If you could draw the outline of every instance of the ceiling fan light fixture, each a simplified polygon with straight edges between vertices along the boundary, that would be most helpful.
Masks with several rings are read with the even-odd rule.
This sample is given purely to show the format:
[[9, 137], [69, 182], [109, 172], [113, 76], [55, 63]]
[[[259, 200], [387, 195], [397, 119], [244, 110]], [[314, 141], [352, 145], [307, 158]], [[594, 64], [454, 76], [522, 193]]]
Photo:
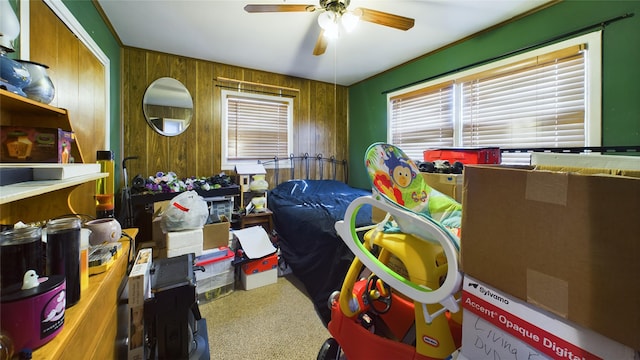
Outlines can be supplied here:
[[345, 30], [349, 33], [353, 31], [356, 27], [359, 21], [359, 16], [358, 16], [351, 12], [348, 11], [341, 15], [341, 23]]
[[319, 13], [316, 19], [321, 29], [314, 47], [313, 54], [317, 56], [324, 54], [330, 40], [335, 40], [344, 33], [352, 32], [360, 21], [371, 23], [405, 31], [411, 29], [415, 23], [415, 19], [367, 8], [359, 7], [349, 10], [350, 0], [319, 0], [319, 6], [310, 5], [288, 4], [249, 4], [244, 7], [245, 11], [251, 13], [284, 12], [315, 12]]
[[339, 34], [339, 28], [336, 14], [329, 11], [321, 13], [318, 17], [318, 23], [320, 27], [324, 30], [324, 35], [328, 38], [334, 39], [338, 38]]

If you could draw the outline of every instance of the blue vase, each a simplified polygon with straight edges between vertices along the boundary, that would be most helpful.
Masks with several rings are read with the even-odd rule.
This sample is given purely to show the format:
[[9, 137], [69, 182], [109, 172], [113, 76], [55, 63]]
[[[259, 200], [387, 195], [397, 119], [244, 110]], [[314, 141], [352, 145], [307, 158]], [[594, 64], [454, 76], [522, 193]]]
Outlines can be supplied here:
[[9, 91], [23, 96], [27, 96], [22, 89], [26, 86], [30, 84], [31, 78], [29, 71], [19, 62], [8, 57], [3, 52], [0, 56], [0, 85], [4, 86]]
[[55, 88], [50, 78], [47, 73], [48, 66], [38, 63], [25, 60], [16, 60], [27, 69], [31, 77], [31, 80], [29, 84], [23, 87], [23, 91], [27, 97], [36, 101], [48, 104], [52, 101], [55, 95]]

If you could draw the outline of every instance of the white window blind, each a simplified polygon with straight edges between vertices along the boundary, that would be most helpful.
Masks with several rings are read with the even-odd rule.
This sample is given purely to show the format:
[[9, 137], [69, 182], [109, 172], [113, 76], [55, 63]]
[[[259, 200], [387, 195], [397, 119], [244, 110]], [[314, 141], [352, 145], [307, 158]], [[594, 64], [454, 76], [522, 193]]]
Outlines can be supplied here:
[[[390, 94], [388, 98], [388, 141], [400, 147], [414, 160], [423, 160], [423, 150], [446, 147], [470, 147], [537, 148], [599, 146], [601, 130], [600, 115], [600, 52], [601, 46], [600, 33], [596, 32], [506, 59], [451, 75]], [[529, 154], [503, 152], [503, 163], [529, 163]]]
[[269, 158], [276, 156], [283, 158], [288, 157], [290, 152], [290, 138], [289, 133], [292, 102], [287, 98], [282, 98], [274, 96], [253, 96], [250, 94], [240, 93], [232, 94], [227, 92], [225, 98], [226, 104], [224, 118], [226, 122], [226, 160], [232, 162], [239, 160], [255, 160]]
[[391, 123], [392, 143], [402, 148], [406, 154], [415, 159], [422, 158], [422, 153], [425, 149], [424, 143], [434, 147], [448, 147], [453, 146], [454, 129], [453, 124], [453, 82], [447, 82], [399, 96], [391, 99], [391, 115], [393, 120]]
[[519, 66], [516, 70], [502, 71], [495, 75], [479, 76], [474, 79], [462, 82], [462, 143], [466, 146], [499, 146], [503, 148], [576, 147], [585, 146], [585, 57], [580, 46], [556, 52], [544, 58], [531, 61], [532, 65]]

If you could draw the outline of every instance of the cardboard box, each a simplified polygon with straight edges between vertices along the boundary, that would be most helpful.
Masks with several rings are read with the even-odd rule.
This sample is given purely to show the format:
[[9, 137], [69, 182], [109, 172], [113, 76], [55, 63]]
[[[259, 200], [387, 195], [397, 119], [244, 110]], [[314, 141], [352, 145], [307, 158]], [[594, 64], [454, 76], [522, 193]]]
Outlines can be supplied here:
[[154, 246], [158, 248], [166, 248], [167, 246], [166, 235], [162, 228], [161, 224], [162, 216], [158, 216], [153, 218], [152, 223], [152, 240], [155, 245]]
[[278, 276], [278, 272], [277, 268], [265, 271], [251, 274], [247, 274], [243, 271], [240, 272], [241, 282], [244, 290], [250, 290], [267, 285], [276, 283]]
[[144, 248], [138, 252], [135, 262], [129, 275], [127, 286], [128, 286], [128, 335], [129, 339], [128, 344], [128, 359], [133, 360], [141, 360], [146, 358], [144, 343], [145, 334], [144, 331], [144, 301], [151, 296], [151, 292], [150, 271], [152, 263], [152, 249]]
[[451, 174], [429, 173], [421, 172], [421, 174], [427, 184], [432, 188], [444, 194], [449, 196], [459, 202], [462, 202], [463, 176], [462, 174]]
[[[168, 250], [180, 248], [182, 247], [198, 245], [202, 248], [203, 240], [203, 228], [198, 228], [200, 229], [195, 229], [179, 231], [172, 231], [165, 233], [166, 239], [166, 246]], [[201, 254], [197, 254], [198, 257]], [[201, 249], [200, 253], [203, 251]]]
[[129, 306], [139, 306], [144, 305], [144, 300], [151, 296], [150, 270], [152, 263], [152, 249], [145, 248], [138, 252], [135, 262], [129, 275], [128, 284], [128, 302]]
[[180, 231], [173, 231], [165, 233], [166, 243], [166, 253], [168, 258], [179, 256], [184, 254], [193, 253], [197, 256], [201, 256], [203, 249], [203, 230], [201, 227], [200, 229], [196, 229]]
[[0, 161], [5, 162], [20, 162], [24, 163], [28, 162], [45, 163], [68, 163], [72, 162], [71, 155], [71, 147], [74, 140], [73, 133], [55, 128], [40, 128], [24, 126], [0, 126], [0, 142], [2, 145], [0, 151]]
[[154, 218], [155, 217], [160, 217], [160, 219], [166, 210], [171, 204], [171, 200], [165, 200], [163, 201], [157, 201], [153, 203]]
[[465, 168], [463, 204], [461, 263], [464, 272], [504, 292], [547, 310], [633, 348], [640, 349], [640, 282], [637, 277], [640, 272], [640, 178], [606, 175], [586, 175], [570, 172], [538, 171], [528, 167], [470, 165]]
[[465, 276], [463, 283], [462, 305], [463, 309], [462, 354], [468, 359], [580, 359], [584, 360], [605, 359], [629, 360], [637, 359], [635, 350], [614, 341], [593, 331], [572, 323], [493, 288], [469, 276]]
[[576, 168], [587, 169], [595, 169], [594, 173], [603, 172], [619, 175], [624, 175], [640, 177], [640, 157], [636, 156], [626, 156], [618, 155], [614, 156], [597, 154], [598, 153], [587, 154], [553, 153], [536, 152], [531, 155], [531, 164], [539, 168], [548, 166], [567, 169], [566, 171], [571, 171]]
[[[265, 230], [260, 226], [254, 226], [238, 230], [234, 230], [234, 236], [237, 237], [238, 244], [242, 250], [244, 258], [258, 262], [247, 272], [240, 270], [240, 277], [242, 285], [245, 290], [249, 290], [277, 282], [278, 273], [277, 264], [277, 254], [274, 246]], [[265, 259], [270, 258], [265, 263], [270, 264], [275, 255], [276, 268], [268, 269], [271, 267], [261, 264]], [[264, 271], [252, 272], [252, 270], [269, 269]]]
[[203, 230], [203, 249], [215, 249], [221, 247], [228, 246], [230, 238], [230, 223], [226, 217], [223, 222], [208, 224], [204, 225]]
[[202, 251], [202, 244], [193, 244], [195, 245], [191, 245], [178, 248], [167, 248], [166, 251], [166, 257], [168, 258], [175, 257], [191, 253], [195, 255], [193, 256], [197, 256], [201, 255]]

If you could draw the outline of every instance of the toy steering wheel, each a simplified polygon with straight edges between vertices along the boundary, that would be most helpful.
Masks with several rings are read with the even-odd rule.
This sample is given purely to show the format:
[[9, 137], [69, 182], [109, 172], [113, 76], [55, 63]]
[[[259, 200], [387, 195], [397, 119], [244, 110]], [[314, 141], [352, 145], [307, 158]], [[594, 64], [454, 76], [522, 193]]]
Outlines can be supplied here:
[[[391, 291], [391, 287], [376, 275], [372, 275], [368, 278], [364, 294], [363, 294], [365, 302], [371, 305], [371, 311], [377, 314], [383, 314], [389, 311], [391, 307], [392, 300]], [[378, 302], [383, 303], [385, 308], [379, 309], [374, 304]]]

